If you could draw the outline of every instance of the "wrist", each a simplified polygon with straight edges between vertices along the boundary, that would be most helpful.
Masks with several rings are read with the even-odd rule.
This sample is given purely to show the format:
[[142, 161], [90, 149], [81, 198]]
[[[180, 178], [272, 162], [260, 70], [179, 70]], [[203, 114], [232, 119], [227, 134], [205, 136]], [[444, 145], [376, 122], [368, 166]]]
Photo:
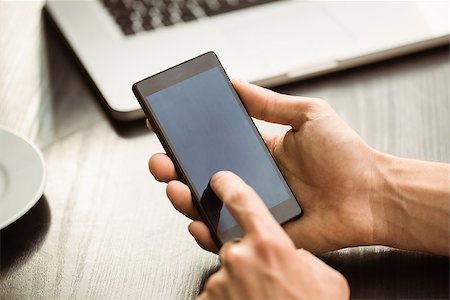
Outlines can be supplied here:
[[374, 178], [369, 199], [372, 216], [372, 230], [373, 244], [383, 245], [408, 250], [426, 251], [438, 254], [448, 255], [449, 241], [449, 211], [450, 188], [447, 183], [450, 178], [450, 166], [446, 164], [422, 161], [397, 157], [376, 151], [374, 162]]
[[365, 167], [366, 172], [361, 175], [364, 179], [365, 184], [352, 187], [351, 201], [343, 201], [345, 208], [343, 209], [345, 217], [351, 221], [346, 224], [345, 234], [340, 240], [342, 243], [341, 248], [346, 247], [372, 245], [387, 245], [386, 237], [388, 237], [389, 227], [388, 218], [385, 212], [390, 210], [386, 206], [391, 204], [389, 200], [390, 194], [391, 179], [389, 173], [389, 164], [395, 164], [396, 157], [385, 154], [369, 147], [367, 147], [366, 155], [367, 163]]
[[390, 221], [393, 218], [400, 218], [401, 215], [400, 211], [402, 206], [396, 207], [398, 198], [395, 194], [396, 192], [392, 171], [393, 167], [400, 164], [399, 158], [394, 156], [390, 155], [374, 150], [374, 160], [373, 173], [369, 196], [369, 200], [372, 216], [372, 244], [377, 245], [392, 245], [391, 240], [395, 234], [391, 226]]

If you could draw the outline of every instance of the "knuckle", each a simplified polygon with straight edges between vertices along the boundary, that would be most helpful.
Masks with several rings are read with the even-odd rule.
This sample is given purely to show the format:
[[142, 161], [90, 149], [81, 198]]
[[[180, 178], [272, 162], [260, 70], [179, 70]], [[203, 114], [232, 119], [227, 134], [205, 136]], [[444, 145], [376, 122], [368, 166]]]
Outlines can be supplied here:
[[257, 233], [254, 238], [254, 246], [257, 253], [261, 258], [269, 262], [276, 258], [283, 252], [284, 248], [281, 242], [265, 233]]
[[303, 110], [300, 116], [300, 120], [301, 119], [303, 124], [307, 123], [308, 121], [312, 121], [324, 116], [325, 115], [333, 114], [334, 111], [331, 106], [328, 102], [322, 99], [318, 98], [310, 98], [310, 102], [309, 100], [305, 105], [306, 109]]
[[246, 264], [251, 258], [251, 257], [246, 250], [241, 247], [237, 245], [228, 248], [224, 256], [224, 266], [230, 269], [239, 268]]
[[325, 100], [318, 98], [316, 100], [316, 105], [318, 110], [323, 111], [329, 112], [333, 110], [329, 102]]

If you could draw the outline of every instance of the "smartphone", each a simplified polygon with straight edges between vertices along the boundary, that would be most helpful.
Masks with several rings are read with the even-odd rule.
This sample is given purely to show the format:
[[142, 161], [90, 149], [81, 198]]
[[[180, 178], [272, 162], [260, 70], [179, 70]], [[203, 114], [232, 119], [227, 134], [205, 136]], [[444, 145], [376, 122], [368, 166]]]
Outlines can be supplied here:
[[222, 201], [216, 197], [209, 185], [210, 178], [215, 173], [222, 170], [232, 171], [239, 176], [257, 192], [278, 222], [282, 224], [301, 215], [302, 210], [243, 104], [214, 52], [208, 52], [199, 56], [135, 83], [132, 88], [153, 129], [167, 153], [174, 163], [180, 179], [190, 188], [193, 202], [210, 231], [213, 239], [219, 248], [227, 241], [242, 237], [243, 232], [226, 208], [222, 205]]

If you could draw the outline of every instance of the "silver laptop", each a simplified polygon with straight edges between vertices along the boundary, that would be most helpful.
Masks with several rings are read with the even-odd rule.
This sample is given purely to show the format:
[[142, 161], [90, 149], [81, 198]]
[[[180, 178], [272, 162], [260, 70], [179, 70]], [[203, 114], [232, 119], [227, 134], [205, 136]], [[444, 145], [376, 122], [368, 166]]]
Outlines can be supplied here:
[[238, 77], [265, 86], [273, 86], [352, 67], [449, 43], [449, 5], [447, 1], [441, 2], [317, 2], [259, 0], [93, 0], [89, 1], [47, 1], [46, 9], [109, 106], [112, 116], [121, 120], [133, 120], [144, 116], [131, 91], [132, 83], [200, 54], [211, 50], [217, 53], [230, 77]]

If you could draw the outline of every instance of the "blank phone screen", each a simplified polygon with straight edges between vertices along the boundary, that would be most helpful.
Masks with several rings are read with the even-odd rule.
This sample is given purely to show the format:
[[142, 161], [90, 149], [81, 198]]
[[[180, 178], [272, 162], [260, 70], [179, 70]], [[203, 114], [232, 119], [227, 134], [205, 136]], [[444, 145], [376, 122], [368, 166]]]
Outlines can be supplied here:
[[[251, 120], [239, 100], [227, 84], [227, 80], [217, 67], [214, 67], [152, 94], [146, 96], [146, 101], [151, 108], [168, 142], [190, 182], [199, 200], [203, 195], [213, 174], [222, 170], [231, 171], [239, 176], [256, 191], [269, 209], [291, 198], [290, 193], [265, 146], [259, 137]], [[225, 207], [220, 206], [214, 222], [219, 235], [236, 226], [236, 222]]]

